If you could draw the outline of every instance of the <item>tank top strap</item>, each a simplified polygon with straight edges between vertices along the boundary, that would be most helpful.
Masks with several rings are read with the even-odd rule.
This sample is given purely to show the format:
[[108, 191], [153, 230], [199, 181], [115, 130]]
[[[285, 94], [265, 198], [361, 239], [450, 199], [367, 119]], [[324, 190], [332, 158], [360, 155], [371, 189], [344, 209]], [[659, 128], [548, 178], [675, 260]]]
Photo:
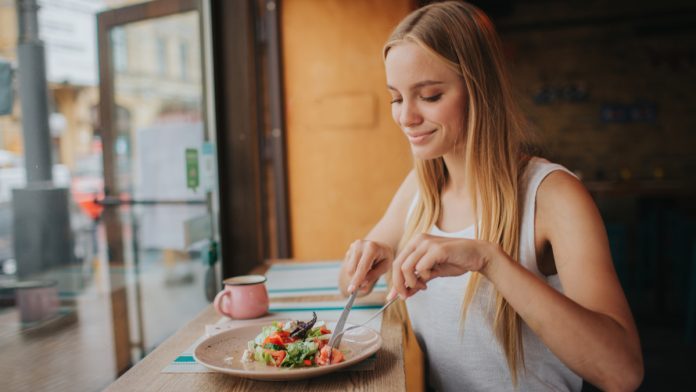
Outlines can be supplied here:
[[419, 198], [419, 194], [421, 193], [417, 189], [412, 200], [409, 207], [404, 224], [405, 228], [407, 224], [413, 213], [415, 209]]

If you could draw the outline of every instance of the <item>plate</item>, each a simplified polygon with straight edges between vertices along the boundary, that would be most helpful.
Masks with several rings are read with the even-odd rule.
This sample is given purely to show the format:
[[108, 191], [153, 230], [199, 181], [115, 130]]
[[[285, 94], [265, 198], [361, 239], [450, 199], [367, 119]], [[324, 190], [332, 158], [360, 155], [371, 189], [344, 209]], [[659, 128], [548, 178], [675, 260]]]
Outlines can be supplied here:
[[[288, 368], [268, 366], [256, 361], [250, 363], [241, 361], [242, 355], [247, 346], [248, 341], [253, 340], [261, 331], [262, 327], [271, 325], [272, 321], [265, 320], [231, 329], [212, 336], [204, 340], [195, 347], [193, 355], [197, 362], [212, 370], [240, 377], [260, 380], [273, 381], [299, 380], [324, 375], [348, 367], [366, 359], [378, 351], [382, 343], [381, 335], [369, 327], [362, 326], [346, 332], [343, 336], [339, 349], [344, 353], [346, 360], [340, 363], [317, 367], [297, 368]], [[333, 330], [336, 325], [335, 321], [326, 323], [328, 328]], [[346, 328], [351, 325], [347, 323]], [[283, 322], [288, 320], [278, 320]]]

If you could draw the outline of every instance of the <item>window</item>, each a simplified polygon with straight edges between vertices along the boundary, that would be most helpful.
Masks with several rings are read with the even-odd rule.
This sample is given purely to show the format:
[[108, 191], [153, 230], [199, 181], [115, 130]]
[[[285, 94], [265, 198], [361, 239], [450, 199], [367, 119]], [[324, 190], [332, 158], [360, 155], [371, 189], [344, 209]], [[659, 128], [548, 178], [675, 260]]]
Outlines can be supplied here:
[[166, 75], [168, 70], [167, 53], [167, 43], [165, 38], [160, 37], [156, 39], [156, 49], [157, 71], [159, 75]]
[[189, 74], [189, 69], [188, 65], [189, 59], [189, 46], [187, 42], [181, 42], [179, 46], [180, 73], [181, 79], [185, 81], [189, 79], [190, 75]]

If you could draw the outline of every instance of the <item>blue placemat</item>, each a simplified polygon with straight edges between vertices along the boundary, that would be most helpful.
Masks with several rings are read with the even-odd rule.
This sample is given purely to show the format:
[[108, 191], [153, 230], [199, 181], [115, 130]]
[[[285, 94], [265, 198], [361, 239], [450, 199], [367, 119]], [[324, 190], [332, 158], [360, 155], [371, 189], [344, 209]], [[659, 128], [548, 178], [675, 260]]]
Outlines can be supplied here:
[[[216, 324], [207, 326], [204, 334], [200, 337], [189, 347], [172, 360], [162, 371], [162, 373], [207, 373], [212, 371], [196, 362], [192, 352], [199, 343], [208, 337], [232, 328], [267, 320], [269, 324], [273, 321], [287, 319], [305, 320], [311, 317], [311, 311], [316, 312], [319, 320], [334, 320], [338, 319], [345, 303], [344, 301], [333, 301], [329, 302], [300, 302], [272, 303], [267, 316], [251, 320], [232, 320], [225, 317], [220, 319]], [[349, 315], [348, 324], [359, 324], [366, 320], [382, 307], [383, 303], [379, 302], [367, 302], [354, 305]], [[348, 371], [367, 370], [374, 370], [376, 355], [373, 356], [347, 369]], [[377, 331], [381, 330], [382, 317], [380, 316], [369, 322], [367, 326]]]
[[[338, 279], [341, 263], [341, 261], [322, 261], [318, 262], [284, 263], [272, 265], [266, 273], [267, 281], [267, 287], [270, 298], [298, 296], [329, 295], [340, 294], [338, 286]], [[381, 277], [374, 287], [374, 291], [385, 291], [387, 287], [385, 277]]]

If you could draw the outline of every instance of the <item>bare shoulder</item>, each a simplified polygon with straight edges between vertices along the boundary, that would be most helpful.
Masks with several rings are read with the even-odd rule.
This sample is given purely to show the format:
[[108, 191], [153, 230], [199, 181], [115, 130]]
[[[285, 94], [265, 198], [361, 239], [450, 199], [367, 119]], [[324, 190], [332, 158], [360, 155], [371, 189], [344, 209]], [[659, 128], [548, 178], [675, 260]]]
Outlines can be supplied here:
[[586, 196], [589, 197], [589, 194], [581, 181], [574, 176], [567, 172], [562, 170], [555, 170], [547, 175], [541, 183], [537, 193], [537, 200], [542, 202], [549, 201], [555, 201], [562, 202], [562, 200], [557, 200], [555, 199], [569, 198], [574, 199], [578, 197], [583, 198]]
[[417, 189], [417, 175], [414, 169], [410, 170], [405, 179], [403, 183], [403, 185], [414, 191]]
[[606, 233], [601, 215], [591, 196], [585, 187], [577, 178], [563, 171], [555, 171], [546, 177], [539, 187], [537, 194], [536, 207], [536, 237], [537, 243], [548, 243], [552, 247], [556, 267], [562, 280], [573, 279], [575, 281], [581, 267], [586, 273], [594, 268], [596, 273], [614, 274]]
[[536, 201], [537, 221], [538, 228], [548, 234], [559, 228], [558, 226], [575, 225], [587, 220], [588, 218], [596, 224], [596, 220], [599, 216], [596, 206], [590, 194], [580, 180], [565, 171], [558, 170], [551, 173], [543, 180], [538, 189]]
[[417, 190], [417, 177], [413, 169], [406, 177], [397, 191], [383, 216], [368, 234], [366, 239], [377, 241], [387, 244], [395, 249], [403, 233], [406, 218], [410, 206]]
[[394, 199], [394, 203], [396, 203], [403, 207], [409, 205], [415, 196], [418, 188], [418, 180], [416, 175], [415, 170], [411, 170], [406, 177], [395, 195]]

